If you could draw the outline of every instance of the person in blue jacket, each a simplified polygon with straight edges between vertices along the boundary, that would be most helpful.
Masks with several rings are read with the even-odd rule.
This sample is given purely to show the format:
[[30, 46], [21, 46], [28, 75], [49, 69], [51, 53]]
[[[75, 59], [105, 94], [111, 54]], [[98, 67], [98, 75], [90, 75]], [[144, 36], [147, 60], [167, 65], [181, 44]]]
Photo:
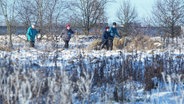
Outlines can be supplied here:
[[69, 42], [71, 38], [72, 34], [74, 34], [74, 32], [71, 28], [70, 24], [67, 24], [66, 27], [67, 28], [62, 31], [62, 38], [65, 43], [64, 47], [65, 49], [69, 48]]
[[101, 49], [104, 48], [105, 45], [108, 51], [109, 49], [109, 44], [108, 40], [110, 35], [110, 29], [108, 25], [105, 29], [105, 30], [102, 36], [102, 42]]
[[38, 31], [37, 31], [35, 27], [35, 23], [33, 23], [28, 29], [26, 34], [27, 38], [27, 39], [30, 43], [30, 47], [34, 47], [35, 45], [35, 39], [36, 35], [40, 32]]
[[113, 48], [113, 41], [115, 36], [118, 36], [120, 39], [121, 37], [118, 32], [116, 26], [116, 22], [113, 22], [113, 25], [110, 29], [109, 43], [110, 50], [114, 49]]

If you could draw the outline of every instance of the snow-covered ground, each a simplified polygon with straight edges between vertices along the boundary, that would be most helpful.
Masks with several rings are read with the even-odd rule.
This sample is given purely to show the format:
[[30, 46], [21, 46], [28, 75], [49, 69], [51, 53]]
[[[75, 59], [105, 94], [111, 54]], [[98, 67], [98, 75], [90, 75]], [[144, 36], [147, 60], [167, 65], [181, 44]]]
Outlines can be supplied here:
[[[0, 103], [4, 103], [31, 104], [35, 103], [48, 104], [65, 104], [70, 103], [79, 104], [83, 103], [90, 104], [96, 103], [101, 104], [112, 104], [116, 103], [135, 104], [184, 104], [184, 87], [183, 83], [184, 58], [183, 51], [184, 53], [183, 45], [184, 41], [181, 37], [176, 44], [168, 44], [167, 48], [154, 50], [143, 51], [134, 51], [130, 53], [125, 50], [114, 50], [110, 51], [102, 50], [91, 50], [87, 48], [96, 38], [91, 36], [86, 37], [84, 36], [79, 36], [76, 38], [72, 38], [69, 49], [62, 49], [64, 44], [61, 39], [57, 42], [44, 40], [40, 41], [36, 41], [36, 48], [29, 48], [25, 36], [13, 36], [14, 51], [0, 51], [0, 64], [1, 68], [0, 75]], [[145, 76], [145, 73], [150, 74], [151, 80], [154, 84], [153, 87], [156, 88], [149, 91], [145, 91], [145, 87], [148, 86], [145, 79], [150, 75]], [[7, 45], [7, 38], [4, 36], [0, 36], [2, 45]], [[153, 70], [160, 71], [155, 76], [148, 70]], [[159, 36], [153, 38], [160, 40]], [[156, 73], [158, 72], [152, 71]]]

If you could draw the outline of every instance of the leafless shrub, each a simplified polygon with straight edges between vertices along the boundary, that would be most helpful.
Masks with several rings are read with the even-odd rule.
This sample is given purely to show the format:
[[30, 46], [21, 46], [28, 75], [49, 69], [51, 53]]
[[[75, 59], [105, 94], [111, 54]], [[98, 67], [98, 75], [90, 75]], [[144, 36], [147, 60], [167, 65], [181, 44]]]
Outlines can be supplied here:
[[79, 79], [76, 84], [77, 84], [78, 88], [78, 92], [79, 96], [81, 96], [83, 99], [83, 103], [88, 102], [90, 102], [90, 96], [93, 83], [93, 79], [94, 73], [89, 73], [92, 75], [88, 75], [90, 74], [86, 72], [82, 72], [84, 73], [84, 76], [79, 78]]
[[120, 8], [118, 10], [117, 15], [118, 19], [123, 26], [124, 24], [124, 31], [123, 31], [126, 36], [132, 32], [133, 32], [132, 29], [133, 31], [133, 26], [131, 24], [136, 21], [137, 16], [138, 18], [137, 12], [135, 6], [133, 6], [130, 2], [130, 0], [125, 0], [121, 3], [120, 4]]
[[83, 31], [84, 31], [85, 35], [89, 35], [90, 30], [94, 27], [97, 26], [98, 23], [100, 23], [100, 21], [106, 22], [104, 18], [105, 18], [104, 14], [104, 12], [105, 14], [104, 9], [106, 5], [109, 1], [110, 0], [76, 0], [76, 1], [71, 3], [72, 7], [71, 9], [73, 13], [74, 17], [72, 16], [73, 18], [71, 19], [76, 21], [74, 22], [79, 25], [78, 26], [82, 27]]
[[184, 5], [183, 0], [157, 0], [155, 3], [154, 8], [152, 14], [153, 12], [153, 20], [154, 24], [156, 24], [158, 26], [163, 27], [162, 30], [167, 34], [171, 34], [169, 35], [173, 38], [176, 36], [180, 35], [180, 29], [178, 32], [178, 26], [182, 24], [183, 22], [183, 17], [184, 17], [183, 13], [184, 9], [183, 7]]
[[155, 85], [153, 78], [156, 78], [160, 80], [160, 82], [162, 78], [162, 74], [161, 74], [164, 70], [164, 59], [160, 58], [162, 57], [157, 55], [154, 56], [153, 54], [152, 58], [152, 62], [151, 64], [147, 62], [149, 60], [145, 60], [145, 70], [144, 77], [145, 89], [146, 91], [150, 91], [151, 89], [156, 88], [157, 85]]

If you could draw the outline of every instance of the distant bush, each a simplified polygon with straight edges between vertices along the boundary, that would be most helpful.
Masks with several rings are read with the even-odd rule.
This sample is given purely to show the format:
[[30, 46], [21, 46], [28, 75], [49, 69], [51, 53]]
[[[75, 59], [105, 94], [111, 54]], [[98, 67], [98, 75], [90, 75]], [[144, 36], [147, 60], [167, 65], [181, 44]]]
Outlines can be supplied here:
[[157, 40], [154, 40], [152, 39], [148, 36], [138, 35], [140, 36], [137, 36], [131, 39], [131, 41], [126, 47], [127, 51], [133, 52], [131, 51], [136, 50], [142, 50], [140, 51], [149, 50], [161, 48], [163, 44], [161, 44], [163, 43]]
[[144, 90], [149, 91], [152, 89], [157, 87], [157, 85], [155, 85], [153, 78], [155, 78], [162, 79], [162, 75], [161, 74], [163, 71], [163, 67], [161, 66], [157, 67], [153, 66], [148, 66], [150, 67], [145, 67], [145, 72], [144, 76], [145, 80], [145, 86]]

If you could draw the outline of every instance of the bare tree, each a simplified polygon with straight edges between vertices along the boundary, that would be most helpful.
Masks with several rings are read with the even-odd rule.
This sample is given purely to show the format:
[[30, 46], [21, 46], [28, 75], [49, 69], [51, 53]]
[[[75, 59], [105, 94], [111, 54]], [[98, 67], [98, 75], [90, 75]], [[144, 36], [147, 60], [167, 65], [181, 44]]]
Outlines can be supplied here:
[[130, 33], [131, 23], [135, 22], [136, 18], [138, 17], [137, 12], [135, 8], [130, 2], [130, 0], [124, 0], [120, 5], [120, 7], [117, 12], [117, 16], [119, 20], [120, 23], [124, 25], [124, 29], [125, 35], [129, 34]]
[[[51, 33], [53, 29], [53, 24], [54, 16], [54, 12], [56, 12], [56, 9], [54, 8], [57, 8], [57, 4], [59, 4], [58, 1], [60, 0], [53, 0], [51, 3], [50, 1], [47, 9], [47, 19], [49, 31]], [[56, 15], [58, 15], [57, 13]], [[58, 11], [59, 11], [59, 10], [58, 9]]]
[[29, 26], [31, 22], [37, 22], [37, 24], [40, 30], [44, 30], [45, 33], [41, 32], [42, 36], [45, 34], [46, 34], [48, 38], [49, 34], [53, 34], [53, 31], [54, 33], [56, 29], [55, 28], [57, 27], [53, 27], [61, 23], [60, 21], [62, 20], [64, 12], [67, 7], [65, 4], [68, 3], [62, 0], [51, 0], [53, 1], [47, 0], [18, 0], [17, 5], [18, 16], [21, 22], [23, 22], [26, 27], [28, 27]]
[[178, 27], [178, 26], [182, 24], [182, 20], [184, 19], [184, 0], [157, 0], [157, 2], [156, 2], [154, 7], [153, 8], [153, 17], [154, 21], [156, 24], [157, 25], [164, 28], [164, 32], [171, 35], [171, 37], [174, 37], [179, 34]]
[[7, 32], [9, 36], [9, 48], [12, 48], [13, 47], [12, 40], [12, 27], [15, 20], [15, 14], [14, 9], [15, 11], [14, 3], [15, 5], [15, 0], [11, 1], [12, 2], [5, 0], [0, 0], [0, 9], [5, 20], [5, 21], [7, 28]]
[[[46, 9], [48, 5], [48, 0], [34, 0], [32, 5], [33, 11], [34, 16], [35, 14], [37, 24], [38, 24], [40, 30], [43, 30], [44, 22], [44, 18], [45, 20], [44, 15], [46, 14], [44, 14]], [[43, 37], [43, 35], [41, 32], [41, 37]]]
[[17, 0], [16, 6], [16, 10], [18, 14], [17, 15], [19, 16], [17, 16], [20, 22], [21, 22], [25, 25], [23, 26], [29, 27], [31, 23], [35, 22], [36, 24], [37, 22], [37, 26], [42, 30], [43, 29], [44, 13], [45, 13], [44, 11], [47, 6], [48, 2], [48, 0]]
[[36, 12], [33, 10], [32, 3], [30, 0], [17, 0], [16, 4], [17, 18], [21, 24], [22, 24], [27, 27], [29, 27], [32, 21], [35, 21], [35, 17], [33, 12]]
[[[52, 34], [52, 35], [56, 33], [58, 33], [58, 28], [60, 28], [60, 24], [59, 26], [60, 23], [58, 21], [62, 20], [67, 9], [68, 8], [67, 4], [68, 3], [63, 0], [54, 0], [51, 2], [49, 2], [45, 12], [46, 12], [46, 22], [48, 30], [48, 31], [47, 35]], [[51, 0], [47, 0], [49, 1]], [[48, 35], [47, 37], [49, 37]]]
[[104, 17], [104, 13], [105, 15], [104, 10], [105, 6], [108, 2], [108, 0], [76, 0], [76, 2], [74, 3], [72, 3], [72, 9], [74, 12], [72, 15], [79, 18], [75, 18], [77, 21], [76, 22], [81, 25], [84, 30], [86, 34], [89, 34], [90, 29], [96, 25], [97, 23], [101, 23], [100, 22]]

